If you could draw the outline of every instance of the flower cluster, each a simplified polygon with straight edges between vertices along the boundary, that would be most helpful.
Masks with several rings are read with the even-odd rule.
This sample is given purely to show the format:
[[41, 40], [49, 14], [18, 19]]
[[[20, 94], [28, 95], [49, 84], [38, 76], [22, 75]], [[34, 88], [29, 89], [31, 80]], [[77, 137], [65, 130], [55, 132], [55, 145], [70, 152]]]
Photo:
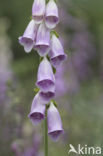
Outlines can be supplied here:
[[32, 19], [26, 29], [23, 35], [19, 39], [19, 43], [24, 46], [24, 48], [26, 52], [30, 52], [32, 49], [36, 49], [38, 53], [40, 56], [41, 60], [38, 71], [37, 78], [36, 87], [37, 85], [37, 92], [33, 100], [29, 117], [34, 125], [35, 124], [39, 122], [44, 119], [45, 119], [45, 113], [47, 109], [47, 111], [48, 134], [54, 139], [57, 139], [63, 132], [62, 124], [60, 116], [54, 101], [51, 99], [55, 97], [56, 90], [55, 92], [55, 88], [56, 84], [55, 80], [55, 76], [53, 70], [58, 68], [66, 58], [67, 56], [64, 52], [63, 46], [62, 45], [56, 32], [51, 29], [55, 28], [59, 21], [58, 10], [58, 8], [54, 0], [49, 0], [46, 4], [45, 0], [34, 0], [33, 6], [32, 9]]

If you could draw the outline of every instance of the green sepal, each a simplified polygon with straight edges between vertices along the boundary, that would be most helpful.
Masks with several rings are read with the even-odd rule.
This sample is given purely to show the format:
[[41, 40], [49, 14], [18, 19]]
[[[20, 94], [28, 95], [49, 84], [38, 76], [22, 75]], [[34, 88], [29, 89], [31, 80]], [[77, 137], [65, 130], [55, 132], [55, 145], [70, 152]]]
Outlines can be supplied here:
[[56, 31], [52, 30], [51, 32], [51, 36], [54, 34], [58, 39], [59, 37], [59, 35]]
[[31, 15], [30, 18], [31, 21], [33, 19]]
[[40, 55], [40, 63], [42, 61], [44, 57], [41, 57]]
[[57, 107], [57, 104], [55, 100], [51, 100], [51, 102], [55, 105], [53, 106]]
[[34, 88], [35, 95], [36, 94], [38, 93], [40, 89], [38, 87]]
[[53, 73], [56, 74], [56, 67], [55, 69], [52, 65]]
[[47, 110], [50, 106], [50, 103], [46, 104], [46, 108]]
[[47, 58], [50, 63], [50, 59], [48, 55], [47, 54]]

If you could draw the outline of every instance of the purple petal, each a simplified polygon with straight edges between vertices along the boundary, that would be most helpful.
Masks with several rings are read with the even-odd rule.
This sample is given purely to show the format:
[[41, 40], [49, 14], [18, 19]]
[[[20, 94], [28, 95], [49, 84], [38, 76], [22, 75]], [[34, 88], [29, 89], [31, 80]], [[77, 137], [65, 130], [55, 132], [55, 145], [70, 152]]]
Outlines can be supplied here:
[[63, 130], [58, 130], [54, 132], [50, 132], [49, 134], [53, 141], [57, 141], [59, 138], [62, 133], [63, 135]]
[[26, 52], [30, 52], [32, 50], [33, 46], [33, 40], [29, 38], [25, 37], [19, 37], [19, 42], [23, 47], [24, 45], [24, 49]]
[[44, 16], [45, 10], [45, 0], [34, 0], [33, 6], [32, 9], [32, 16], [36, 23], [39, 24], [42, 22]]
[[23, 47], [24, 45], [24, 48], [26, 52], [30, 52], [32, 49], [33, 48], [36, 37], [38, 27], [35, 23], [34, 20], [31, 20], [26, 29], [23, 35], [24, 36], [19, 37], [19, 42]]
[[58, 9], [56, 3], [55, 4], [54, 0], [50, 0], [47, 5], [46, 8], [46, 13], [45, 18], [46, 22], [45, 20], [46, 26], [50, 29], [51, 29], [55, 28], [59, 21], [58, 13]]
[[49, 106], [47, 115], [48, 125], [48, 133], [51, 137], [53, 140], [57, 140], [59, 137], [63, 132], [62, 123], [60, 115], [57, 109], [51, 101], [50, 108]]
[[51, 61], [52, 65], [57, 68], [58, 67], [61, 65], [64, 60], [66, 60], [67, 56], [64, 52], [63, 46], [62, 45], [59, 40], [55, 35], [56, 34], [53, 34], [51, 40], [51, 49], [49, 53], [49, 54]]
[[42, 61], [39, 66], [37, 78], [37, 84], [36, 82], [37, 86], [42, 90], [40, 91], [46, 92], [51, 91], [55, 84], [55, 79], [52, 69], [50, 62], [48, 61], [46, 57], [42, 60]]
[[49, 47], [50, 43], [50, 30], [47, 28], [46, 27], [44, 23], [43, 23], [41, 24], [40, 24], [37, 34], [36, 43], [34, 48], [36, 48], [37, 49], [40, 56], [44, 56], [49, 52], [50, 46]]
[[66, 60], [67, 57], [66, 54], [64, 54], [51, 58], [51, 61], [52, 65], [56, 68], [62, 64], [64, 60]]
[[36, 93], [38, 94], [34, 97], [31, 108], [31, 112], [30, 112], [29, 116], [28, 116], [34, 125], [38, 123], [45, 118], [45, 106], [46, 102], [41, 98], [39, 93]]
[[42, 92], [41, 90], [40, 95], [44, 100], [48, 102], [55, 96], [55, 92], [51, 91], [45, 92]]

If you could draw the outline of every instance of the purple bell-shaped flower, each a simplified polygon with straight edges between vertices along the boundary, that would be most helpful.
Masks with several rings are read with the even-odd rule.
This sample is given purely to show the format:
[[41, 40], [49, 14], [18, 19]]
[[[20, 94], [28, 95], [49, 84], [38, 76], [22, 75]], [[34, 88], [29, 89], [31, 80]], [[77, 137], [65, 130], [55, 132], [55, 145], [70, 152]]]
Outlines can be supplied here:
[[50, 90], [46, 92], [47, 91], [40, 91], [40, 96], [44, 99], [42, 100], [46, 101], [47, 104], [55, 95], [55, 86], [53, 86]]
[[44, 57], [39, 66], [37, 77], [37, 83], [36, 83], [38, 87], [39, 87], [41, 91], [46, 92], [50, 91], [54, 88], [55, 84], [55, 79], [52, 68], [50, 63], [46, 57]]
[[47, 114], [48, 128], [48, 133], [55, 142], [64, 131], [63, 130], [61, 118], [59, 113], [57, 109], [54, 105], [52, 101], [50, 104], [50, 108], [49, 106]]
[[23, 36], [19, 37], [19, 42], [23, 47], [24, 45], [24, 49], [26, 52], [30, 52], [32, 49], [34, 45], [36, 37], [38, 26], [38, 24], [37, 26], [34, 20], [31, 20], [24, 33]]
[[29, 116], [28, 116], [34, 125], [38, 123], [45, 118], [45, 106], [46, 102], [42, 99], [39, 93], [37, 93], [33, 100], [31, 108], [31, 112], [30, 112]]
[[33, 6], [32, 9], [32, 16], [36, 23], [39, 24], [43, 21], [43, 19], [45, 12], [45, 0], [34, 0]]
[[49, 53], [50, 58], [52, 65], [56, 68], [60, 66], [65, 59], [66, 61], [67, 56], [64, 52], [63, 46], [62, 45], [59, 40], [56, 36], [57, 35], [53, 34], [51, 40], [51, 49]]
[[36, 41], [36, 43], [34, 47], [35, 48], [36, 48], [40, 56], [44, 56], [49, 52], [50, 46], [50, 30], [47, 28], [46, 27], [44, 23], [40, 24], [40, 25], [38, 29]]
[[46, 26], [50, 29], [51, 29], [55, 28], [59, 21], [58, 10], [57, 6], [54, 0], [50, 0], [47, 5], [46, 8], [45, 20]]

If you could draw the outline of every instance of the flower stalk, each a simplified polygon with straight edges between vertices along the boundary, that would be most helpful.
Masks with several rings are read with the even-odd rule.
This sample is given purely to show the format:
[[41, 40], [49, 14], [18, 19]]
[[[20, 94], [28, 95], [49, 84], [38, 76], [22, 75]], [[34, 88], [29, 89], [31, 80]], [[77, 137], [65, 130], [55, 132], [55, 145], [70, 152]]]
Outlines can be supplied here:
[[45, 154], [44, 152], [45, 156], [48, 156], [48, 131], [47, 118], [47, 104], [46, 106], [45, 115], [44, 126], [45, 124], [44, 133], [44, 144], [45, 148], [44, 146], [45, 150]]

